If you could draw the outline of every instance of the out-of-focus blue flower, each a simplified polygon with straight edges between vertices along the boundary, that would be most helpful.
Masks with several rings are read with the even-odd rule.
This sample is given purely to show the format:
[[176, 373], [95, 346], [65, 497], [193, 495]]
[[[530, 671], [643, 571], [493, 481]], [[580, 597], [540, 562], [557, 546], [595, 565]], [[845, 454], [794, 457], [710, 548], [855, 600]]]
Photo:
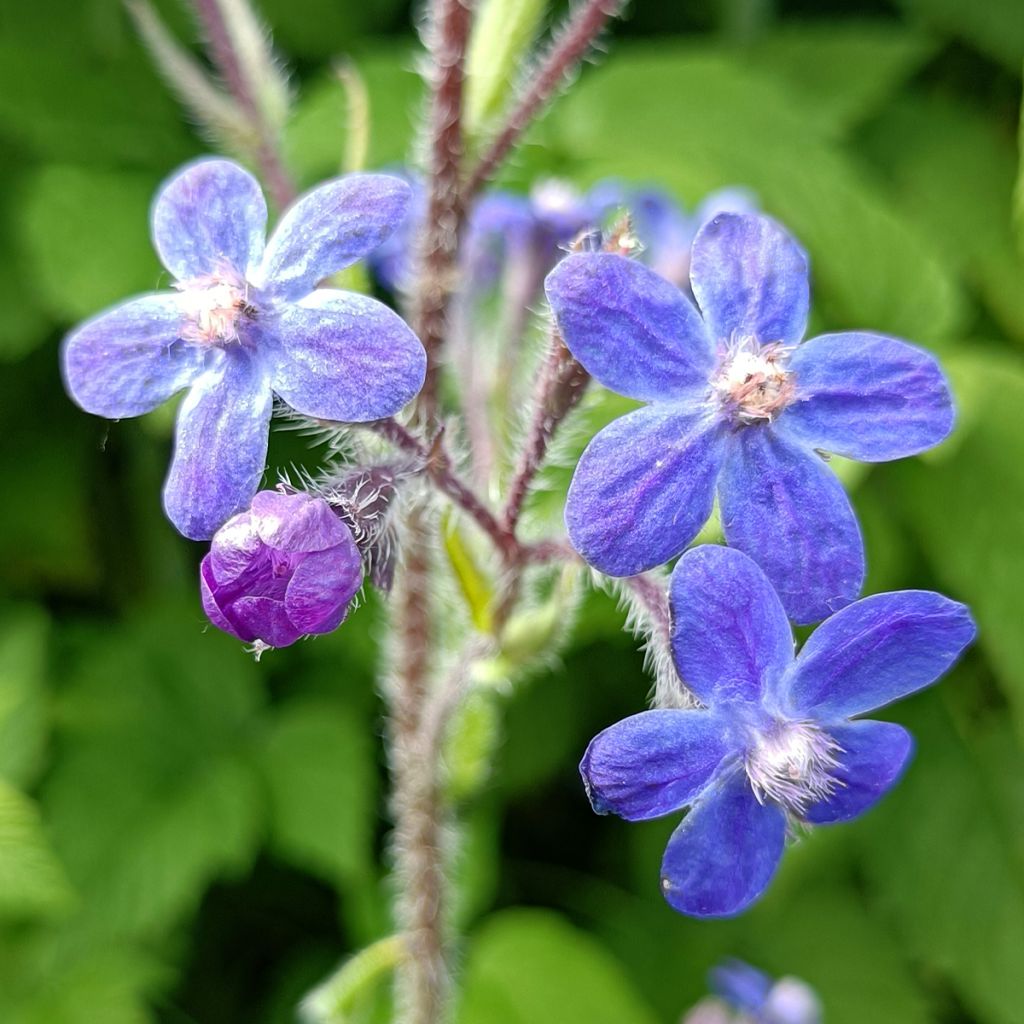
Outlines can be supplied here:
[[619, 211], [627, 211], [632, 219], [634, 232], [642, 247], [640, 260], [663, 277], [680, 287], [688, 288], [692, 243], [700, 227], [719, 213], [753, 213], [759, 208], [753, 192], [739, 187], [724, 188], [711, 193], [690, 214], [663, 189], [650, 186], [633, 186], [617, 180], [606, 180], [595, 185], [588, 195], [589, 202], [604, 220]]
[[776, 981], [757, 969], [739, 960], [729, 959], [710, 972], [711, 988], [720, 997], [703, 1000], [684, 1017], [684, 1024], [822, 1024], [822, 1004], [813, 989], [799, 978], [785, 977]]
[[204, 557], [200, 570], [201, 594], [205, 613], [216, 627], [244, 641], [267, 647], [286, 647], [305, 635], [331, 632], [342, 622], [363, 578], [361, 558], [353, 535], [324, 499], [303, 493], [260, 492], [255, 495], [250, 509], [231, 518], [214, 535], [210, 552]]
[[610, 424], [593, 438], [577, 466], [567, 499], [566, 521], [572, 543], [588, 562], [611, 576], [630, 576], [674, 558], [691, 542], [709, 516], [717, 489], [726, 541], [753, 556], [774, 583], [792, 620], [804, 623], [819, 620], [857, 597], [864, 579], [864, 550], [859, 528], [845, 491], [821, 455], [829, 452], [872, 463], [918, 454], [945, 439], [955, 415], [950, 391], [938, 363], [930, 354], [902, 340], [866, 332], [829, 333], [802, 343], [809, 306], [808, 259], [793, 238], [766, 216], [721, 214], [703, 226], [693, 245], [691, 284], [696, 303], [649, 268], [615, 253], [579, 253], [567, 257], [547, 276], [546, 292], [566, 345], [592, 376], [611, 390], [648, 404]]
[[692, 710], [660, 709], [643, 712], [609, 727], [591, 742], [580, 766], [593, 809], [640, 821], [693, 807], [669, 840], [662, 864], [662, 891], [674, 909], [698, 917], [730, 916], [743, 910], [761, 895], [775, 873], [791, 823], [824, 824], [849, 820], [870, 808], [897, 780], [911, 755], [912, 737], [899, 725], [855, 718], [933, 684], [974, 638], [974, 625], [966, 607], [929, 591], [907, 591], [874, 595], [852, 604], [822, 623], [794, 658], [794, 641], [783, 605], [764, 573], [742, 551], [705, 545], [684, 554], [671, 577], [672, 655], [680, 677], [704, 707]]
[[273, 394], [307, 416], [340, 421], [369, 421], [394, 414], [418, 393], [425, 374], [425, 352], [403, 319], [382, 304], [362, 295], [316, 287], [319, 282], [372, 251], [400, 223], [409, 200], [409, 187], [396, 177], [354, 174], [327, 182], [297, 200], [285, 213], [265, 245], [267, 207], [257, 181], [231, 161], [206, 159], [189, 164], [162, 188], [152, 208], [152, 238], [162, 262], [175, 279], [177, 291], [150, 294], [126, 302], [79, 327], [64, 341], [63, 368], [67, 391], [85, 410], [114, 420], [147, 413], [184, 388], [190, 389], [178, 415], [175, 451], [164, 491], [165, 510], [176, 527], [189, 538], [204, 539], [251, 500], [264, 470]]

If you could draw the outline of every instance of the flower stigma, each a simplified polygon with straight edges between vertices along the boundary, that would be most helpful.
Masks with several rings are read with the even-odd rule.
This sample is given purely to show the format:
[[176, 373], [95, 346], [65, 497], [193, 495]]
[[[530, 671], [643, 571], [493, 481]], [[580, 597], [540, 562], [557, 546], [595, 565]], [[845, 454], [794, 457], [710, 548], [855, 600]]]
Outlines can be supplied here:
[[795, 397], [794, 375], [785, 368], [791, 348], [778, 343], [760, 344], [753, 338], [742, 338], [730, 348], [713, 381], [713, 392], [724, 407], [742, 424], [747, 425], [758, 422], [771, 422]]
[[202, 275], [179, 282], [177, 286], [182, 294], [187, 320], [182, 336], [185, 340], [208, 345], [222, 345], [240, 341], [239, 321], [256, 319], [257, 310], [249, 299], [249, 285], [230, 268], [222, 267], [210, 274]]
[[759, 802], [773, 801], [797, 817], [802, 817], [810, 805], [829, 797], [840, 783], [833, 774], [839, 766], [838, 756], [843, 750], [830, 735], [820, 728], [807, 722], [777, 721], [766, 730], [759, 731], [746, 756], [745, 768], [753, 790]]

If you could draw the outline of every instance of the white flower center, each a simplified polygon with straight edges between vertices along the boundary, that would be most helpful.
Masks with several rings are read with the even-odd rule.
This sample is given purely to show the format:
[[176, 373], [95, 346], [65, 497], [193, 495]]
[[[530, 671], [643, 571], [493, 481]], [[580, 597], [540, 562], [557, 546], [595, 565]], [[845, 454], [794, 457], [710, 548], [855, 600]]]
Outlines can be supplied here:
[[249, 302], [248, 285], [231, 269], [219, 269], [215, 272], [179, 282], [177, 286], [182, 294], [187, 320], [182, 336], [187, 340], [202, 344], [215, 345], [239, 341], [238, 325], [242, 319], [255, 319], [257, 309]]
[[770, 421], [792, 401], [795, 392], [793, 376], [786, 368], [789, 349], [778, 343], [761, 345], [754, 339], [744, 338], [732, 346], [713, 381], [713, 390], [720, 402], [740, 423], [747, 424], [762, 421]]
[[811, 723], [779, 721], [758, 734], [746, 757], [745, 768], [756, 797], [761, 802], [774, 801], [798, 817], [803, 815], [809, 805], [826, 798], [840, 785], [833, 772], [840, 766], [837, 757], [843, 750], [830, 735]]

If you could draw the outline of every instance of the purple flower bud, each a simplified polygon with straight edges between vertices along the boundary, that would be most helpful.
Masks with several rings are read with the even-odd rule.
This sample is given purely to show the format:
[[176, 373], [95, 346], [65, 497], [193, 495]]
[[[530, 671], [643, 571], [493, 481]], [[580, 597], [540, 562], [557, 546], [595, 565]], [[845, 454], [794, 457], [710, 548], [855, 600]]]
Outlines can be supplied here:
[[268, 647], [286, 647], [304, 635], [330, 632], [342, 622], [363, 579], [360, 554], [350, 531], [324, 500], [304, 493], [264, 491], [255, 494], [250, 509], [231, 518], [215, 535], [200, 568], [201, 591], [204, 610], [214, 626], [246, 642]]

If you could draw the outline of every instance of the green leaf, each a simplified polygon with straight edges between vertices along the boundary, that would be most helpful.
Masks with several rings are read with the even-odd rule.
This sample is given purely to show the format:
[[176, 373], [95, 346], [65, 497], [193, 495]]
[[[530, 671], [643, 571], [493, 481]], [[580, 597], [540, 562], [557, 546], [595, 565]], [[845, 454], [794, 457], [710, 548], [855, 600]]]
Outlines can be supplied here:
[[[1024, 948], [1024, 835], [1020, 825], [1024, 803], [1024, 756], [1004, 725], [992, 717], [956, 729], [938, 693], [916, 702], [905, 718], [917, 741], [917, 758], [906, 778], [872, 814], [871, 823], [876, 840], [869, 845], [867, 863], [871, 885], [885, 911], [895, 920], [909, 952], [948, 977], [971, 1018], [991, 1024], [1019, 1024], [1024, 998], [1024, 978], [1019, 965], [1019, 950]], [[945, 690], [971, 686], [971, 673], [966, 668], [941, 684]]]
[[742, 59], [758, 72], [770, 76], [796, 95], [812, 96], [815, 102], [807, 104], [804, 112], [821, 134], [840, 137], [873, 112], [932, 56], [937, 47], [935, 39], [890, 21], [859, 21], [831, 19], [781, 24], [777, 29], [759, 36], [754, 43], [742, 51]]
[[254, 666], [234, 642], [212, 630], [203, 634], [197, 611], [155, 606], [141, 610], [137, 619], [83, 644], [60, 704], [59, 757], [43, 791], [43, 806], [56, 846], [83, 901], [83, 912], [77, 924], [84, 936], [157, 935], [196, 907], [206, 886], [218, 878], [234, 876], [249, 867], [259, 835], [263, 808], [258, 783], [250, 758], [258, 695]]
[[[854, 162], [822, 134], [812, 113], [814, 96], [793, 94], [771, 77], [745, 66], [743, 57], [701, 53], [681, 45], [631, 47], [588, 79], [556, 109], [551, 120], [564, 152], [578, 158], [590, 177], [618, 176], [639, 180], [658, 180], [691, 201], [724, 184], [745, 184], [756, 191], [768, 211], [778, 216], [810, 252], [817, 315], [832, 326], [866, 327], [933, 343], [956, 335], [964, 315], [963, 298], [955, 277], [933, 252], [921, 232], [867, 180]], [[649, 96], [691, 96], [683, 128], [674, 105], [648, 102]]]
[[156, 290], [167, 277], [160, 267], [149, 239], [149, 205], [160, 178], [147, 173], [101, 170], [69, 165], [47, 165], [24, 183], [17, 232], [26, 266], [48, 311], [58, 320], [73, 321], [90, 316], [137, 293]]
[[1021, 55], [1024, 51], [1024, 21], [1019, 0], [987, 0], [980, 4], [963, 3], [959, 0], [899, 0], [900, 5], [910, 17], [935, 31], [961, 38], [997, 60], [1014, 73], [1019, 72]]
[[44, 836], [36, 807], [30, 800], [0, 778], [0, 917], [19, 917], [48, 916], [68, 910], [74, 901], [73, 891], [57, 858]]
[[975, 354], [948, 359], [947, 367], [960, 405], [960, 424], [952, 439], [930, 459], [892, 467], [891, 476], [898, 486], [897, 494], [911, 529], [918, 535], [940, 585], [970, 605], [979, 625], [978, 641], [998, 673], [999, 683], [1009, 700], [1020, 736], [1024, 737], [1024, 633], [1021, 629], [1020, 581], [1024, 576], [1024, 550], [1020, 542], [1020, 516], [1024, 503], [1024, 437], [1019, 413], [1024, 406], [1024, 360], [981, 350]]
[[44, 688], [48, 645], [50, 638], [49, 622], [42, 610], [29, 606], [6, 610], [0, 630], [0, 777], [23, 787], [32, 781], [38, 769], [48, 727], [47, 701]]
[[372, 735], [367, 722], [346, 706], [320, 699], [306, 699], [285, 705], [274, 720], [260, 758], [270, 794], [270, 841], [275, 850], [287, 859], [336, 883], [347, 885], [365, 881], [372, 869], [377, 780]]
[[488, 919], [473, 938], [465, 968], [463, 996], [457, 1019], [465, 1024], [534, 1024], [541, 1021], [557, 1021], [561, 1024], [654, 1024], [656, 1018], [639, 994], [633, 990], [621, 966], [602, 945], [552, 912], [516, 909], [501, 912]]
[[1011, 228], [1014, 184], [1017, 173], [1017, 152], [1001, 125], [982, 107], [951, 99], [914, 95], [892, 104], [868, 132], [867, 147], [892, 183], [901, 208], [940, 246], [945, 263], [966, 278], [1002, 328], [1018, 340], [1024, 342], [1024, 255], [1018, 250]]

